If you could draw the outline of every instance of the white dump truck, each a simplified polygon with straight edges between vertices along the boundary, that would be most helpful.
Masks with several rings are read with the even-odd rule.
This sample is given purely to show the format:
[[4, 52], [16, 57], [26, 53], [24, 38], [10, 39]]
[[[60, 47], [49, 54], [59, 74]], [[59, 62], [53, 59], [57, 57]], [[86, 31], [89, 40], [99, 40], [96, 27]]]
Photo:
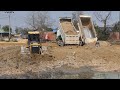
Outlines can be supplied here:
[[63, 46], [69, 44], [78, 44], [78, 46], [80, 42], [79, 39], [80, 36], [79, 31], [78, 33], [72, 22], [72, 19], [69, 17], [61, 17], [63, 18], [59, 18], [59, 30], [57, 32], [57, 41], [58, 45]]
[[83, 42], [87, 44], [88, 43], [98, 42], [97, 41], [97, 36], [96, 31], [93, 24], [91, 16], [81, 15], [80, 14], [79, 19], [78, 25], [80, 33], [80, 37]]

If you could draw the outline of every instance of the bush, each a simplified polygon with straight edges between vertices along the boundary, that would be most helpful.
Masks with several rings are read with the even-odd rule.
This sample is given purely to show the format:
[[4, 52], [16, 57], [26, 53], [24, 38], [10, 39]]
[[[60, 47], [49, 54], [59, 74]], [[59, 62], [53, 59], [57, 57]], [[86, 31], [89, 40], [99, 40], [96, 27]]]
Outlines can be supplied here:
[[2, 38], [0, 38], [0, 41], [6, 41]]
[[17, 40], [13, 40], [13, 42], [19, 42]]
[[120, 32], [120, 22], [116, 22], [114, 26], [112, 31], [115, 32]]
[[4, 40], [7, 42], [9, 42], [9, 40]]
[[12, 39], [13, 42], [18, 42], [17, 39]]
[[4, 38], [4, 41], [9, 42], [9, 39], [8, 38]]
[[97, 33], [97, 36], [98, 40], [108, 40], [109, 34], [109, 33], [102, 30], [97, 26], [95, 26], [95, 29]]

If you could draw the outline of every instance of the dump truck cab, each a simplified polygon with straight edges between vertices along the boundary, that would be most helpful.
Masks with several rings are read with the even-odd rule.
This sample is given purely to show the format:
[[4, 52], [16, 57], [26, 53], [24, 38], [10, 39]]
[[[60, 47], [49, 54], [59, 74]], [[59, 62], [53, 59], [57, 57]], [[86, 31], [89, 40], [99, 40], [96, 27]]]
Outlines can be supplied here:
[[41, 54], [42, 48], [42, 46], [40, 40], [40, 32], [36, 31], [32, 31], [28, 32], [28, 45], [30, 52], [30, 53], [34, 53]]

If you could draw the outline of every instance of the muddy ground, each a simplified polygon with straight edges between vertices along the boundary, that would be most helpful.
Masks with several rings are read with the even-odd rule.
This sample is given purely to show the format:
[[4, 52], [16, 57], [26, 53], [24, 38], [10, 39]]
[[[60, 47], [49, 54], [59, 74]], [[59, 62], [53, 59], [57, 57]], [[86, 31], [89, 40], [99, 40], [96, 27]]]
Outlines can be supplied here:
[[77, 46], [70, 46], [70, 45], [62, 47], [57, 46], [55, 43], [47, 43], [42, 45], [46, 47], [47, 47], [47, 53], [45, 53], [42, 55], [32, 54], [32, 55], [25, 53], [27, 54], [22, 54], [21, 51], [21, 45], [0, 45], [0, 78], [2, 79], [6, 78], [19, 79], [90, 79], [94, 77], [95, 73], [113, 73], [120, 72], [120, 46], [118, 45], [112, 45], [108, 43], [104, 42], [103, 42], [100, 47], [96, 47], [93, 45]]

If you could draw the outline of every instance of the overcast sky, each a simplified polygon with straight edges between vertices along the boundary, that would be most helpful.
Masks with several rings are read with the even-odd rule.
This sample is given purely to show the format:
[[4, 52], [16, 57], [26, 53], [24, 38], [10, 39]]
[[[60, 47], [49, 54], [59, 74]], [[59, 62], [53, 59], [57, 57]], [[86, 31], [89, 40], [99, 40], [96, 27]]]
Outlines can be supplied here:
[[[14, 11], [14, 12], [11, 16], [11, 24], [13, 31], [15, 28], [16, 27], [30, 27], [26, 24], [25, 20], [28, 15], [28, 13], [31, 11]], [[58, 27], [58, 23], [59, 17], [67, 17], [65, 16], [70, 17], [72, 16], [72, 12], [74, 11], [49, 11], [50, 15], [51, 18], [55, 20], [55, 25], [52, 27]], [[2, 11], [0, 13], [0, 24], [1, 26], [6, 25], [8, 25], [8, 14], [7, 14]], [[110, 24], [112, 24], [119, 20], [119, 12], [118, 11], [114, 11], [113, 10], [111, 19], [109, 23]], [[98, 20], [97, 21], [93, 14], [94, 11], [84, 11], [85, 14], [88, 15], [92, 16], [93, 21], [94, 21], [100, 26], [102, 26], [102, 22], [101, 24]]]

